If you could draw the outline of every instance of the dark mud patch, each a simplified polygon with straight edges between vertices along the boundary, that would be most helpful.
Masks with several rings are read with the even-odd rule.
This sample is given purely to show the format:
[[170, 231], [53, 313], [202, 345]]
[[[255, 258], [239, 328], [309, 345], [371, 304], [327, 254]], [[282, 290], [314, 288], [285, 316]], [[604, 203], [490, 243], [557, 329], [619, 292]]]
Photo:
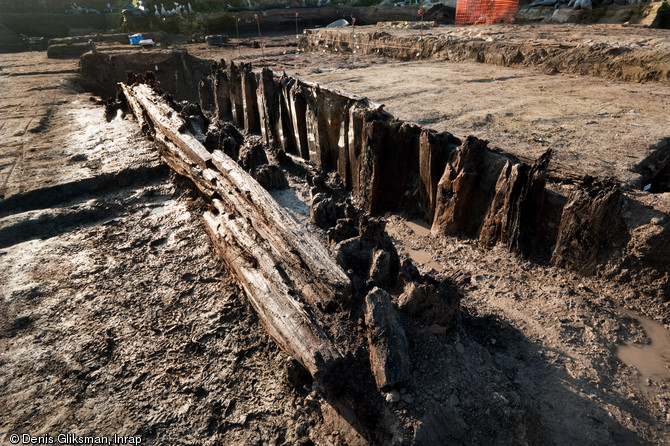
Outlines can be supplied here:
[[61, 184], [14, 195], [0, 202], [0, 217], [26, 211], [56, 207], [65, 203], [84, 200], [93, 198], [98, 194], [116, 190], [120, 187], [126, 187], [132, 185], [145, 184], [160, 178], [166, 178], [169, 170], [165, 164], [151, 167], [129, 168], [117, 172], [105, 174], [96, 177], [77, 180], [69, 183]]
[[651, 153], [631, 170], [640, 174], [641, 178], [637, 184], [631, 185], [637, 189], [647, 190], [653, 193], [660, 193], [670, 191], [670, 136], [662, 139], [651, 147]]
[[670, 192], [670, 159], [668, 164], [663, 168], [654, 176], [647, 181], [643, 188], [651, 193], [661, 193]]

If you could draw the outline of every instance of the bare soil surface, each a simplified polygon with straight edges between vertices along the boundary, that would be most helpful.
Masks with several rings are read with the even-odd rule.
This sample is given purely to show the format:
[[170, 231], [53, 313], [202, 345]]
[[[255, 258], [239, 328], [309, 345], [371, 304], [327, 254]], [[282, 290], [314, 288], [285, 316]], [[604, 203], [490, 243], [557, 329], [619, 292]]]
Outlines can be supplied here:
[[488, 140], [495, 146], [519, 156], [537, 158], [550, 147], [555, 151], [552, 162], [566, 167], [573, 171], [600, 177], [612, 176], [635, 187], [641, 187], [640, 174], [634, 171], [667, 137], [670, 120], [670, 105], [660, 98], [670, 97], [670, 86], [653, 84], [631, 84], [594, 78], [560, 74], [548, 75], [540, 72], [472, 63], [443, 62], [439, 63], [410, 62], [353, 70], [343, 70], [307, 75], [307, 79], [331, 85], [346, 91], [365, 95], [385, 105], [387, 110], [404, 120], [417, 122], [440, 131], [447, 131], [461, 138], [471, 135]]
[[200, 220], [201, 204], [189, 185], [170, 175], [152, 144], [143, 137], [135, 121], [118, 117], [107, 123], [104, 107], [95, 104], [72, 83], [77, 61], [54, 62], [41, 53], [2, 55], [2, 181], [4, 200], [0, 201], [0, 364], [0, 443], [9, 444], [11, 434], [56, 435], [137, 435], [150, 444], [260, 444], [271, 441], [295, 445], [313, 422], [313, 414], [301, 412], [294, 398], [309, 391], [288, 381], [289, 359], [267, 336], [244, 297], [220, 263]]
[[[170, 174], [133, 120], [119, 116], [107, 123], [103, 106], [90, 101], [75, 83], [76, 61], [49, 60], [42, 52], [0, 56], [0, 135], [0, 297], [0, 404], [7, 409], [0, 417], [0, 443], [8, 443], [10, 434], [140, 435], [147, 444], [366, 444], [359, 434], [338, 416], [311, 383], [265, 333], [240, 291], [213, 251], [200, 217], [203, 204], [188, 183]], [[500, 247], [484, 251], [468, 240], [432, 236], [410, 216], [388, 215], [388, 229], [402, 255], [413, 258], [423, 271], [454, 280], [463, 294], [461, 327], [446, 332], [402, 317], [411, 348], [412, 378], [391, 410], [401, 426], [387, 444], [670, 444], [670, 366], [669, 333], [661, 324], [622, 307], [637, 309], [646, 296], [638, 289], [596, 278], [584, 279], [564, 270], [544, 267], [514, 257]], [[461, 137], [473, 133], [507, 149], [538, 153], [548, 146], [557, 148], [559, 160], [594, 174], [611, 174], [632, 181], [628, 168], [646, 156], [667, 127], [667, 109], [653, 92], [669, 93], [661, 84], [630, 84], [487, 65], [439, 62], [401, 63], [378, 56], [361, 57], [351, 69], [351, 58], [328, 52], [296, 52], [295, 36], [267, 38], [262, 61], [260, 49], [187, 45], [190, 53], [207, 59], [238, 58], [359, 93], [385, 103], [398, 118], [423, 122]], [[305, 209], [296, 199], [308, 200], [308, 186], [290, 178], [298, 193], [284, 198], [306, 220]], [[532, 36], [533, 28], [518, 28]]]
[[587, 75], [630, 81], [647, 81], [668, 82], [670, 78], [670, 67], [667, 56], [669, 30], [619, 25], [589, 25], [577, 27], [573, 24], [560, 25], [502, 25], [466, 27], [441, 26], [429, 29], [403, 28], [380, 28], [373, 26], [359, 27], [353, 32], [349, 29], [317, 29], [309, 32], [305, 44], [309, 46], [322, 46], [328, 43], [331, 50], [350, 51], [356, 48], [359, 54], [378, 53], [408, 61], [422, 59], [484, 62], [496, 65], [534, 67], [541, 68], [548, 71]]

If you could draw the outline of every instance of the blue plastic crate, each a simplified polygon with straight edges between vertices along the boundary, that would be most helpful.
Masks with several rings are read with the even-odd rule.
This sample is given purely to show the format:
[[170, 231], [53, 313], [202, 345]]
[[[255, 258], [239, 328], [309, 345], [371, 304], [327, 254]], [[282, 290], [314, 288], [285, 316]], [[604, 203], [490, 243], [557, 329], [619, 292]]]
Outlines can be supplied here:
[[140, 45], [140, 41], [144, 40], [143, 36], [140, 34], [135, 34], [133, 35], [129, 35], [129, 41], [131, 45]]

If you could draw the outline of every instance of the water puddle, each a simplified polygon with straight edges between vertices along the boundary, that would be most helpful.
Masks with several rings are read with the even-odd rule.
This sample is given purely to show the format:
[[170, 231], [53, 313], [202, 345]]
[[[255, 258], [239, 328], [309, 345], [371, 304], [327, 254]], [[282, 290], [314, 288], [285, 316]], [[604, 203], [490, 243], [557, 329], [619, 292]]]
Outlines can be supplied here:
[[411, 259], [416, 263], [430, 267], [437, 271], [442, 271], [443, 267], [440, 263], [436, 261], [431, 257], [430, 253], [424, 250], [418, 250], [407, 248], [408, 253]]
[[656, 381], [660, 381], [670, 379], [670, 332], [660, 323], [630, 310], [621, 308], [620, 311], [624, 314], [637, 320], [640, 324], [648, 338], [651, 340], [651, 344], [628, 344], [618, 347], [616, 353], [620, 360], [626, 364], [634, 367], [640, 372], [643, 380], [650, 379]]
[[[432, 258], [430, 252], [422, 249], [413, 249], [405, 246], [405, 249], [411, 259], [417, 264], [426, 266], [432, 268], [437, 271], [443, 271], [443, 266]], [[430, 235], [430, 226], [426, 223], [417, 219], [412, 220], [404, 220], [403, 222], [407, 228], [409, 228], [416, 236], [425, 237]], [[389, 234], [397, 238], [401, 236], [400, 232], [387, 227]]]
[[406, 226], [410, 228], [416, 235], [421, 236], [429, 236], [431, 232], [431, 228], [428, 224], [420, 220], [409, 220], [405, 221]]
[[275, 189], [270, 191], [271, 196], [275, 199], [275, 201], [287, 210], [291, 214], [300, 221], [305, 221], [305, 219], [309, 219], [310, 213], [310, 209], [307, 203], [306, 203], [300, 199], [295, 190], [291, 189]]

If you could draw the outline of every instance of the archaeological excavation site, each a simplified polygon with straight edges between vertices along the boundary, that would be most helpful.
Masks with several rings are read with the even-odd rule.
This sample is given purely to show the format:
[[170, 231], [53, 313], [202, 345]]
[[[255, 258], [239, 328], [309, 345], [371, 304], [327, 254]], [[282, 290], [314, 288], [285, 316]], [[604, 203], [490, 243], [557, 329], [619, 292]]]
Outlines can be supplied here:
[[601, 0], [449, 0], [444, 3], [245, 1], [193, 0], [189, 2], [31, 0], [0, 5], [0, 444], [292, 445], [670, 445], [670, 7], [668, 3]]

